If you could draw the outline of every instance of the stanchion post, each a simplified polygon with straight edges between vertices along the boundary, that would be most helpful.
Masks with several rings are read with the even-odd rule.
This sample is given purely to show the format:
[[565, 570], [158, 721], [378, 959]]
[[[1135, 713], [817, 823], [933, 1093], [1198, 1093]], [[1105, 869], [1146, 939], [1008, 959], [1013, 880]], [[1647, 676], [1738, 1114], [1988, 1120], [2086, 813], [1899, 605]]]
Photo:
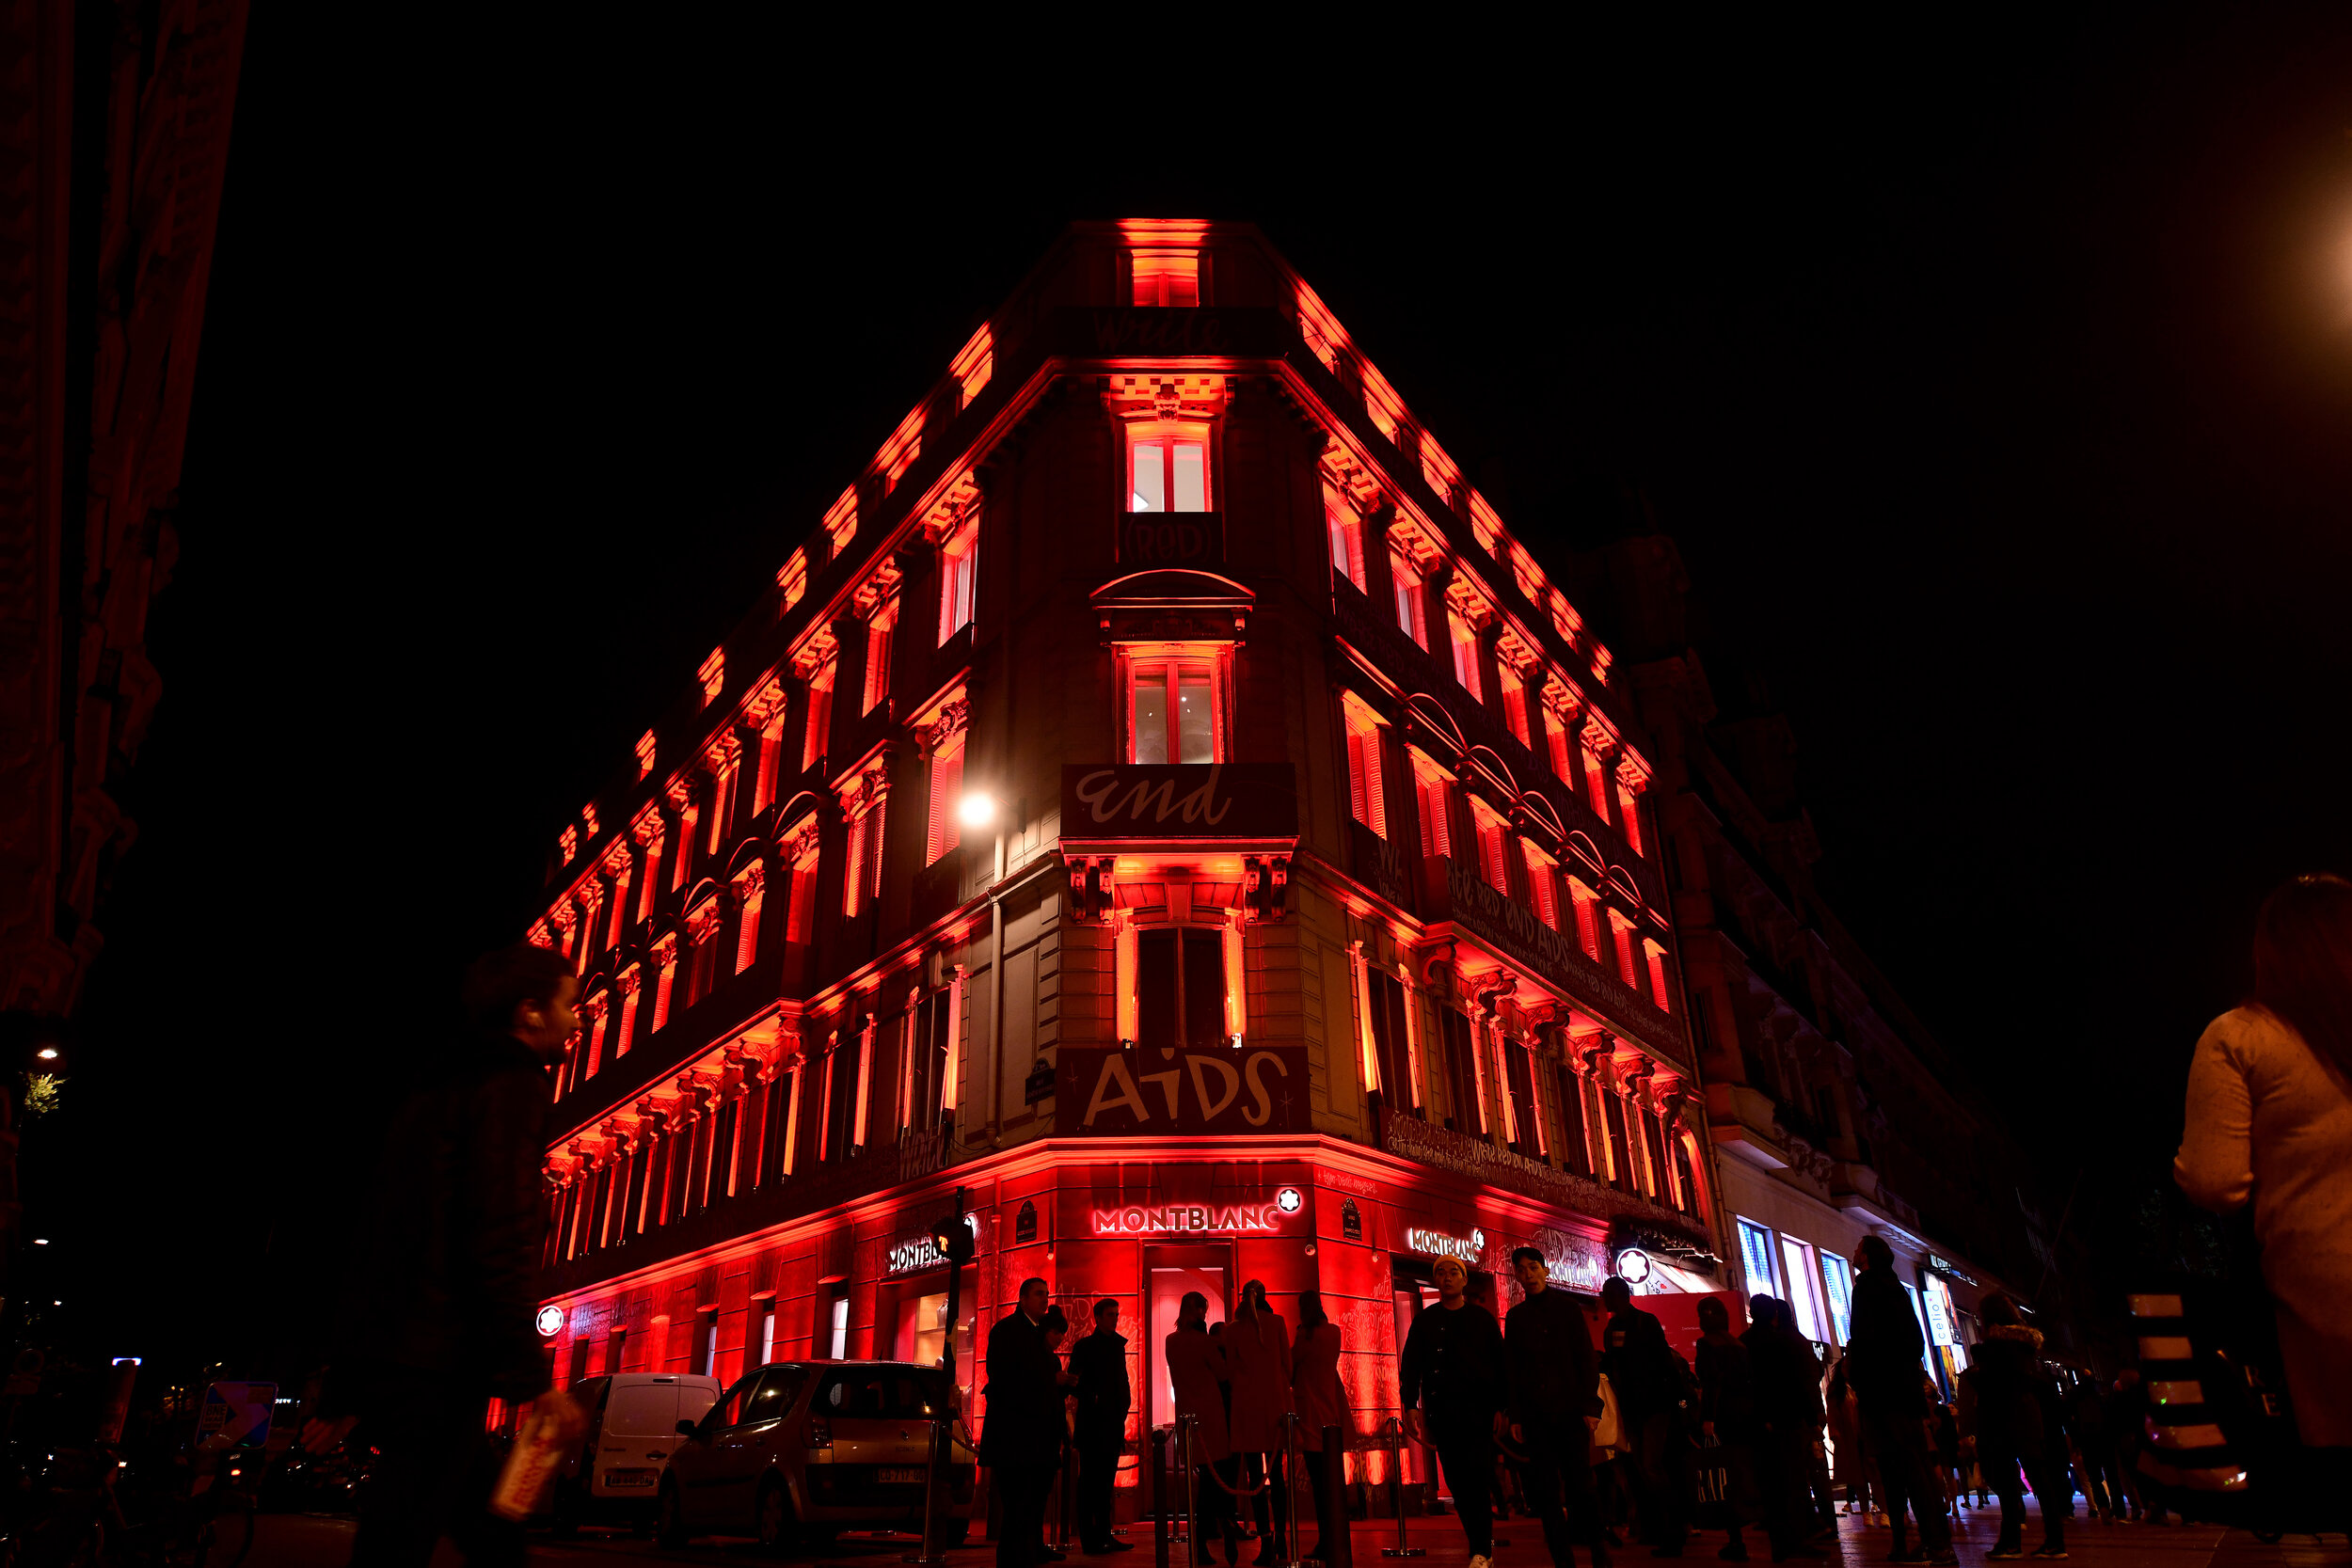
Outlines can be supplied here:
[[1282, 1456], [1287, 1520], [1287, 1541], [1285, 1560], [1288, 1568], [1297, 1568], [1301, 1561], [1298, 1528], [1298, 1429], [1301, 1419], [1295, 1410], [1283, 1414], [1284, 1452]]
[[1346, 1509], [1345, 1448], [1341, 1429], [1334, 1424], [1321, 1427], [1322, 1450], [1326, 1457], [1323, 1472], [1324, 1483], [1316, 1495], [1318, 1531], [1327, 1550], [1323, 1568], [1352, 1568], [1352, 1535]]
[[1154, 1568], [1169, 1568], [1168, 1490], [1167, 1433], [1154, 1427], [1150, 1433], [1149, 1444], [1152, 1458], [1152, 1506], [1154, 1521]]
[[1381, 1549], [1383, 1558], [1414, 1558], [1427, 1555], [1426, 1548], [1408, 1545], [1404, 1505], [1403, 1460], [1405, 1444], [1404, 1425], [1400, 1418], [1392, 1418], [1389, 1424], [1395, 1439], [1391, 1448], [1391, 1500], [1396, 1525], [1397, 1544]]
[[1179, 1433], [1184, 1491], [1186, 1513], [1188, 1559], [1192, 1568], [1203, 1568], [1203, 1547], [1198, 1510], [1196, 1452], [1197, 1417], [1186, 1416], [1180, 1418]]
[[924, 1514], [919, 1553], [901, 1556], [902, 1562], [921, 1565], [925, 1568], [942, 1568], [945, 1560], [938, 1551], [937, 1531], [939, 1478], [945, 1466], [945, 1454], [948, 1442], [948, 1421], [953, 1418], [944, 1415], [932, 1422], [926, 1480]]

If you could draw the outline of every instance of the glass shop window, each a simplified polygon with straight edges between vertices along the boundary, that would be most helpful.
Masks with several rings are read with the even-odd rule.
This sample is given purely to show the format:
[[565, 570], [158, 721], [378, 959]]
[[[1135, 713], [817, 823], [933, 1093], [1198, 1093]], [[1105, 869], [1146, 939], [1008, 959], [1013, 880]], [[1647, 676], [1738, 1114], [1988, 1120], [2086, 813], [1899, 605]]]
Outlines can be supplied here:
[[1138, 937], [1136, 979], [1139, 1042], [1142, 1047], [1215, 1046], [1226, 1041], [1226, 980], [1224, 933], [1220, 928], [1199, 927], [1164, 927], [1141, 930]]
[[1137, 661], [1130, 667], [1128, 721], [1131, 762], [1137, 764], [1188, 764], [1216, 762], [1222, 758], [1224, 728], [1216, 696], [1214, 663], [1205, 659], [1157, 659]]
[[1136, 434], [1130, 439], [1130, 483], [1129, 511], [1136, 513], [1200, 513], [1209, 510], [1208, 444], [1205, 430], [1194, 429], [1176, 433]]

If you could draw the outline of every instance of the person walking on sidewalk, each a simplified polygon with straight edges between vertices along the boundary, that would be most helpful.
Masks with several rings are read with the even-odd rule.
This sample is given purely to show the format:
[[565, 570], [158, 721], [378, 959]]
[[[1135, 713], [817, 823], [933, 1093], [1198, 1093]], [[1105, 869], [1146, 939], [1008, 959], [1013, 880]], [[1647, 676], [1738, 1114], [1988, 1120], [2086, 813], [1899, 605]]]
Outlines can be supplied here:
[[2016, 1308], [2004, 1294], [1987, 1294], [1979, 1309], [1983, 1331], [1974, 1352], [1974, 1364], [1962, 1375], [1960, 1420], [1963, 1431], [1976, 1436], [1980, 1463], [2001, 1503], [1999, 1534], [1987, 1560], [2021, 1559], [2025, 1517], [2021, 1466], [2041, 1504], [2045, 1542], [2033, 1555], [2040, 1559], [2065, 1559], [2063, 1456], [2053, 1454], [2043, 1407], [2046, 1379], [2038, 1362], [2042, 1334], [2021, 1323]]
[[[1698, 1300], [1696, 1314], [1702, 1336], [1694, 1353], [1700, 1393], [1699, 1416], [1702, 1436], [1714, 1442], [1724, 1474], [1724, 1505], [1728, 1543], [1718, 1555], [1727, 1560], [1747, 1560], [1750, 1555], [1742, 1536], [1743, 1526], [1758, 1517], [1757, 1444], [1764, 1433], [1758, 1417], [1754, 1366], [1747, 1346], [1731, 1336], [1729, 1314], [1721, 1299], [1708, 1295]], [[1756, 1311], [1771, 1297], [1753, 1297], [1750, 1307]]]
[[1529, 1503], [1540, 1520], [1553, 1568], [1574, 1568], [1573, 1542], [1580, 1536], [1587, 1543], [1594, 1568], [1608, 1568], [1610, 1556], [1602, 1538], [1592, 1473], [1590, 1437], [1603, 1407], [1597, 1394], [1597, 1358], [1592, 1334], [1581, 1307], [1566, 1292], [1549, 1287], [1549, 1261], [1533, 1246], [1521, 1246], [1512, 1253], [1512, 1268], [1525, 1297], [1509, 1310], [1504, 1343], [1507, 1403], [1513, 1439], [1526, 1450], [1524, 1472]]
[[589, 1418], [569, 1394], [553, 1389], [549, 1363], [532, 1328], [546, 1222], [543, 1176], [550, 1068], [578, 1029], [579, 979], [561, 954], [527, 943], [486, 954], [468, 971], [461, 996], [472, 1033], [429, 1059], [422, 1086], [405, 1101], [389, 1127], [341, 1311], [318, 1415], [300, 1433], [306, 1449], [325, 1454], [354, 1433], [379, 1455], [349, 1560], [359, 1568], [424, 1568], [444, 1534], [472, 1568], [524, 1563], [522, 1527], [487, 1508], [501, 1463], [483, 1428], [485, 1402], [532, 1402], [534, 1418], [552, 1420], [561, 1446], [577, 1447]]
[[1436, 1447], [1445, 1482], [1453, 1494], [1470, 1552], [1467, 1568], [1491, 1568], [1493, 1545], [1490, 1496], [1493, 1481], [1495, 1426], [1502, 1404], [1503, 1340], [1493, 1314], [1470, 1305], [1467, 1297], [1468, 1271], [1457, 1259], [1440, 1258], [1432, 1271], [1441, 1299], [1414, 1319], [1401, 1354], [1400, 1396], [1407, 1435]]
[[1629, 1283], [1613, 1275], [1602, 1287], [1602, 1302], [1611, 1311], [1600, 1369], [1611, 1380], [1631, 1451], [1629, 1457], [1642, 1537], [1658, 1556], [1679, 1557], [1686, 1541], [1696, 1491], [1692, 1461], [1691, 1409], [1696, 1391], [1689, 1365], [1667, 1342], [1659, 1318], [1633, 1306]]
[[1823, 1425], [1820, 1364], [1810, 1343], [1797, 1327], [1788, 1303], [1773, 1296], [1757, 1296], [1751, 1301], [1751, 1324], [1741, 1340], [1751, 1357], [1756, 1381], [1757, 1425], [1757, 1463], [1766, 1525], [1774, 1561], [1828, 1555], [1805, 1542], [1818, 1521], [1809, 1492], [1812, 1449]]
[[1132, 1549], [1111, 1535], [1113, 1489], [1116, 1472], [1125, 1447], [1125, 1425], [1133, 1402], [1126, 1358], [1127, 1340], [1118, 1333], [1119, 1302], [1107, 1298], [1097, 1302], [1093, 1310], [1094, 1332], [1079, 1340], [1071, 1352], [1071, 1370], [1077, 1374], [1073, 1442], [1079, 1460], [1078, 1506], [1081, 1548], [1087, 1556], [1100, 1556]]
[[[1925, 1429], [1927, 1411], [1920, 1380], [1923, 1343], [1917, 1321], [1896, 1275], [1892, 1249], [1882, 1236], [1867, 1235], [1856, 1252], [1849, 1341], [1844, 1366], [1857, 1400], [1864, 1440], [1875, 1460], [1894, 1536], [1894, 1560], [1957, 1565], [1940, 1487], [1933, 1483]], [[1906, 1551], [1902, 1510], [1909, 1505], [1919, 1529], [1920, 1550]]]

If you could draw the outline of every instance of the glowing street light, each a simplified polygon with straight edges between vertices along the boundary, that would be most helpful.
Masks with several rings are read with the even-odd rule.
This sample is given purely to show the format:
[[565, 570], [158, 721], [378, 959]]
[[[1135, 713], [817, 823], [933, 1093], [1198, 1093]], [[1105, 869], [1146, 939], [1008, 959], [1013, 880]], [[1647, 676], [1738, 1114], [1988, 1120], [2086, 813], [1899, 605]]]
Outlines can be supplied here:
[[55, 1060], [59, 1054], [56, 1049], [53, 1047], [43, 1047], [37, 1053], [38, 1058], [44, 1061]]
[[967, 828], [985, 828], [995, 820], [996, 803], [992, 796], [980, 790], [964, 795], [959, 803], [957, 813], [959, 823]]

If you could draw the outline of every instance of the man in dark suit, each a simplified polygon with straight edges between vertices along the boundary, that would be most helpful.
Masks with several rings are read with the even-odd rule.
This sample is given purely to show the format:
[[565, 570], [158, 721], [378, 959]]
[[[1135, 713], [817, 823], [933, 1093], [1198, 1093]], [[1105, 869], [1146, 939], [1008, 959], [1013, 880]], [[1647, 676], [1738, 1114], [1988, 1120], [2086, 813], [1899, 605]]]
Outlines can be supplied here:
[[1526, 1295], [1507, 1315], [1504, 1354], [1508, 1411], [1514, 1438], [1525, 1447], [1528, 1498], [1540, 1519], [1554, 1568], [1574, 1568], [1573, 1542], [1580, 1534], [1589, 1544], [1594, 1568], [1607, 1568], [1611, 1560], [1600, 1535], [1590, 1469], [1590, 1435], [1602, 1408], [1597, 1393], [1597, 1354], [1582, 1307], [1566, 1292], [1549, 1287], [1549, 1264], [1537, 1248], [1522, 1245], [1512, 1254], [1513, 1270]]
[[1116, 1470], [1125, 1446], [1124, 1430], [1132, 1401], [1124, 1338], [1117, 1333], [1119, 1303], [1105, 1298], [1094, 1306], [1095, 1332], [1077, 1342], [1071, 1354], [1072, 1370], [1077, 1378], [1074, 1443], [1079, 1458], [1078, 1519], [1082, 1549], [1089, 1557], [1131, 1549], [1111, 1536], [1113, 1487]]
[[980, 1456], [989, 1466], [1001, 1501], [996, 1568], [1036, 1568], [1045, 1503], [1065, 1433], [1061, 1386], [1075, 1381], [1046, 1345], [1042, 1324], [1049, 1306], [1046, 1281], [1032, 1276], [1021, 1284], [1017, 1308], [991, 1328], [987, 1350], [986, 1412]]

